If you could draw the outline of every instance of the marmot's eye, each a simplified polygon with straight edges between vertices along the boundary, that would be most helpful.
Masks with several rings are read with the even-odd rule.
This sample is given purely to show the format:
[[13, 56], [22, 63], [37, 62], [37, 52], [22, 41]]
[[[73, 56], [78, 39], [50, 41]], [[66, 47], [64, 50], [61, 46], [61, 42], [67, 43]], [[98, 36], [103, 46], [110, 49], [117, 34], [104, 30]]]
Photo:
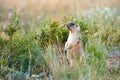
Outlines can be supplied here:
[[74, 26], [75, 24], [74, 23], [70, 23], [70, 26]]

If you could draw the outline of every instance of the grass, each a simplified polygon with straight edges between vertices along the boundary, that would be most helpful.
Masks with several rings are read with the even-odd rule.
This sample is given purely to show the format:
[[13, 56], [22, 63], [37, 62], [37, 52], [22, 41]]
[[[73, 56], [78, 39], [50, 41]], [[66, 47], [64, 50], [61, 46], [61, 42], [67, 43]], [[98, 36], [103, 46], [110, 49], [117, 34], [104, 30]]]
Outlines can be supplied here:
[[[116, 69], [117, 68], [109, 69], [113, 71], [111, 71], [107, 68], [106, 59], [111, 51], [113, 47], [117, 47], [116, 51], [119, 51], [120, 43], [120, 23], [119, 15], [119, 11], [112, 9], [105, 9], [93, 8], [80, 18], [68, 17], [64, 17], [64, 21], [51, 20], [45, 21], [42, 25], [37, 22], [40, 22], [36, 20], [34, 21], [30, 19], [29, 21], [25, 21], [28, 25], [22, 25], [22, 21], [17, 13], [15, 13], [13, 17], [10, 21], [5, 30], [1, 29], [1, 31], [4, 31], [7, 37], [9, 38], [6, 38], [0, 37], [0, 67], [0, 78], [7, 79], [11, 73], [17, 80], [19, 75], [18, 75], [17, 71], [22, 72], [23, 72], [25, 76], [27, 74], [33, 75], [31, 74], [38, 74], [36, 75], [42, 74], [46, 72], [51, 72], [54, 80], [119, 80], [120, 70], [119, 72], [120, 66]], [[78, 61], [76, 59], [76, 67], [71, 69], [67, 66], [66, 56], [63, 51], [64, 46], [65, 42], [66, 41], [68, 36], [68, 32], [65, 24], [70, 21], [75, 22], [80, 25], [82, 35], [82, 39], [84, 46], [83, 45], [86, 54], [85, 57], [86, 62], [85, 66], [80, 65]], [[24, 27], [28, 26], [29, 25], [29, 29], [24, 30], [26, 29]], [[4, 27], [3, 26], [1, 21], [1, 28]], [[111, 12], [112, 16], [109, 16]], [[36, 27], [36, 26], [40, 26], [41, 27]]]

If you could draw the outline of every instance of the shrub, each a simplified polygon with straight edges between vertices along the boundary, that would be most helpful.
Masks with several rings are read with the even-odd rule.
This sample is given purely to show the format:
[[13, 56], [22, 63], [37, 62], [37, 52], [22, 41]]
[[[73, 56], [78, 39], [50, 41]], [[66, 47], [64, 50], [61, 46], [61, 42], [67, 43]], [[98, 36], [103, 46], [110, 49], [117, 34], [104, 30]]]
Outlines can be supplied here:
[[41, 28], [41, 33], [39, 37], [39, 41], [41, 46], [44, 47], [42, 46], [46, 46], [50, 44], [58, 44], [60, 42], [61, 43], [65, 43], [66, 39], [67, 40], [68, 35], [68, 31], [65, 27], [65, 24], [61, 23], [57, 21], [50, 21], [46, 23], [45, 23], [42, 29]]

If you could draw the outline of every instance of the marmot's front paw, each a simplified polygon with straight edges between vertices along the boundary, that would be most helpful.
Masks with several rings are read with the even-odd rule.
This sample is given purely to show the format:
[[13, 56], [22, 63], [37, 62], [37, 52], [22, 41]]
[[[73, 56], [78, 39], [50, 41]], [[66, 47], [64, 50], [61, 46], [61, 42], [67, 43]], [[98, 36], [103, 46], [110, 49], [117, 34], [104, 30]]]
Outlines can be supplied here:
[[67, 50], [67, 48], [64, 48], [64, 52], [68, 51]]

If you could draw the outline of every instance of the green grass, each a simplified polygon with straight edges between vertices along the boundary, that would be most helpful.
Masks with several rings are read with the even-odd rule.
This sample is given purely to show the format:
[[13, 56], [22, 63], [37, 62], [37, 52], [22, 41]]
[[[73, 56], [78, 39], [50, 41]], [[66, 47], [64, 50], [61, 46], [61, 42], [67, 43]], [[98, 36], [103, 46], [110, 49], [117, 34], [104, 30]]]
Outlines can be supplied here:
[[[36, 22], [28, 23], [30, 25], [28, 31], [24, 30], [26, 25], [22, 25], [22, 23], [18, 14], [17, 13], [13, 14], [15, 15], [8, 26], [6, 30], [4, 32], [9, 37], [5, 39], [2, 37], [0, 37], [0, 73], [0, 77], [7, 80], [9, 73], [10, 75], [10, 71], [17, 71], [28, 72], [31, 74], [38, 74], [46, 72], [51, 72], [54, 79], [55, 80], [119, 80], [120, 70], [119, 72], [120, 67], [116, 70], [113, 69], [113, 72], [110, 72], [107, 67], [106, 60], [106, 59], [113, 47], [118, 47], [118, 51], [119, 51], [120, 43], [120, 19], [116, 18], [120, 15], [116, 14], [119, 12], [113, 12], [111, 17], [109, 15], [111, 11], [115, 10], [110, 9], [110, 11], [102, 10], [103, 9], [99, 10], [93, 9], [95, 10], [91, 10], [90, 9], [91, 13], [88, 12], [88, 13], [80, 18], [68, 17], [64, 17], [64, 20], [62, 21], [49, 20], [45, 22], [41, 25], [42, 24], [36, 24]], [[75, 22], [80, 25], [82, 36], [83, 46], [86, 54], [85, 57], [86, 62], [85, 66], [79, 64], [79, 63], [76, 59], [76, 67], [71, 69], [67, 66], [66, 56], [63, 51], [64, 45], [67, 39], [68, 35], [68, 31], [65, 24], [70, 21]], [[23, 69], [23, 70], [20, 69], [21, 65]], [[101, 11], [105, 12], [101, 14]], [[105, 16], [108, 16], [108, 18], [105, 18]]]

